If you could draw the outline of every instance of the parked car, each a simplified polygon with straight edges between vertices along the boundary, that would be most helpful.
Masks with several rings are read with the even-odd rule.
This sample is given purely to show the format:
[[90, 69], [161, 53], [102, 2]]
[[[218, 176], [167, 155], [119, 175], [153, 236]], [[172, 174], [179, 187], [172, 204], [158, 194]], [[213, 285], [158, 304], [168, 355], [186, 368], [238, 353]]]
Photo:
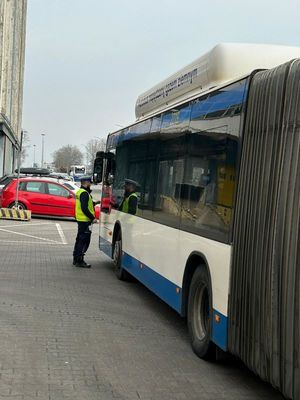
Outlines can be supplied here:
[[[4, 176], [0, 178], [0, 191], [4, 187], [14, 179], [18, 176], [14, 174], [10, 174], [8, 175], [4, 175]], [[22, 177], [24, 176], [23, 174]]]
[[57, 180], [57, 181], [75, 193], [80, 189], [79, 187], [75, 182], [71, 181], [65, 181], [64, 179], [61, 179]]
[[[32, 211], [32, 214], [39, 215], [46, 215], [68, 217], [75, 217], [75, 195], [74, 191], [66, 187], [52, 178], [23, 177], [19, 179], [19, 188], [18, 205], [20, 209], [27, 209]], [[17, 182], [17, 179], [14, 178], [4, 187], [0, 190], [0, 207], [9, 208], [13, 207], [15, 203]]]
[[68, 181], [72, 181], [72, 182], [74, 181], [73, 177], [67, 174], [67, 173], [51, 172], [49, 175], [49, 177], [57, 178], [58, 179], [62, 179]]
[[[50, 172], [48, 169], [42, 168], [30, 167], [26, 167], [28, 168], [20, 168], [19, 174], [19, 178], [29, 176], [34, 177], [32, 176], [41, 177], [46, 177], [50, 176]], [[18, 177], [18, 169], [16, 169], [14, 174], [7, 174], [1, 177], [0, 180], [0, 189], [1, 189], [9, 183], [9, 182]]]

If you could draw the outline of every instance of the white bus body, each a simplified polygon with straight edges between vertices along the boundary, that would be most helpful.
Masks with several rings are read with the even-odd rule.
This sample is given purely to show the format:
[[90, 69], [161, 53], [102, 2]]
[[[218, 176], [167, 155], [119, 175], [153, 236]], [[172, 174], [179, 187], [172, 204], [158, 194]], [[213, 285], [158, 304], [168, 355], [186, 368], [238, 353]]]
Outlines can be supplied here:
[[[107, 145], [107, 151], [116, 155], [115, 181], [112, 186], [112, 204], [120, 203], [122, 191], [121, 181], [125, 178], [137, 180], [143, 174], [148, 180], [141, 189], [140, 208], [136, 215], [125, 214], [114, 207], [101, 214], [100, 227], [100, 249], [112, 258], [117, 238], [121, 235], [122, 254], [121, 268], [130, 273], [182, 315], [186, 315], [188, 298], [192, 276], [200, 260], [207, 268], [211, 287], [212, 307], [210, 339], [223, 350], [228, 350], [228, 302], [231, 278], [233, 213], [239, 164], [241, 136], [244, 124], [246, 104], [252, 70], [271, 68], [300, 56], [300, 48], [263, 45], [222, 44], [140, 96], [136, 104], [136, 123], [109, 135]], [[197, 151], [197, 140], [209, 142], [207, 155]], [[210, 202], [206, 200], [210, 194], [208, 188], [213, 179], [218, 188]], [[151, 143], [156, 140], [160, 143], [156, 154], [151, 148]], [[180, 143], [186, 138], [184, 156], [180, 155]], [[165, 182], [166, 192], [159, 188], [161, 179]], [[139, 152], [145, 141], [146, 156]], [[149, 200], [152, 184], [154, 192], [153, 199]], [[107, 181], [106, 169], [104, 171], [104, 186]], [[149, 179], [153, 170], [154, 183]], [[150, 161], [143, 163], [143, 157]], [[197, 215], [197, 207], [202, 209]], [[170, 156], [172, 150], [176, 156]]]

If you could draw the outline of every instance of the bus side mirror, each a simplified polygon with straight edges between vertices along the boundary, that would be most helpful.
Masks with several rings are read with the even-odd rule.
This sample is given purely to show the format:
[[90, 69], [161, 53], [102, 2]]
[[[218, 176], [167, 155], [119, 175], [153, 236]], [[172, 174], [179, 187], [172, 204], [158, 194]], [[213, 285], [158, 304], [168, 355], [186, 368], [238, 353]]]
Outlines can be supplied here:
[[114, 181], [115, 171], [116, 169], [115, 154], [114, 154], [110, 152], [106, 152], [105, 155], [106, 162], [105, 175], [105, 185], [111, 186], [112, 185]]
[[107, 178], [106, 181], [108, 182], [105, 182], [109, 185], [107, 186], [111, 186], [113, 184], [114, 180], [114, 175], [110, 173]]
[[104, 157], [104, 151], [102, 156], [102, 154], [100, 155], [98, 151], [97, 156], [94, 162], [93, 177], [93, 181], [96, 185], [97, 184], [102, 182], [103, 169]]

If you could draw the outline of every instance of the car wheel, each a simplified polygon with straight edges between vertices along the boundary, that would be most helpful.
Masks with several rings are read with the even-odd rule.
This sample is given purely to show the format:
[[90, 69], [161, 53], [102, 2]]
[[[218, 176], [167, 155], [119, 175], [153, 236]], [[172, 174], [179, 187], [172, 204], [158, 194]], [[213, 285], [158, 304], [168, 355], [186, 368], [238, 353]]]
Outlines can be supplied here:
[[25, 210], [27, 209], [24, 203], [20, 202], [17, 203], [17, 206], [15, 206], [15, 202], [14, 202], [10, 204], [9, 207], [10, 208], [17, 208], [19, 210]]
[[115, 268], [114, 269], [116, 275], [119, 280], [127, 281], [130, 280], [130, 275], [127, 271], [122, 268], [122, 242], [121, 235], [122, 234], [118, 233], [113, 249], [113, 260]]
[[187, 316], [188, 328], [191, 340], [191, 344], [194, 352], [202, 359], [211, 360], [216, 358], [216, 346], [211, 342], [212, 320], [212, 298], [210, 282], [207, 270], [205, 266], [200, 266], [195, 271], [190, 286], [188, 301], [188, 314]]

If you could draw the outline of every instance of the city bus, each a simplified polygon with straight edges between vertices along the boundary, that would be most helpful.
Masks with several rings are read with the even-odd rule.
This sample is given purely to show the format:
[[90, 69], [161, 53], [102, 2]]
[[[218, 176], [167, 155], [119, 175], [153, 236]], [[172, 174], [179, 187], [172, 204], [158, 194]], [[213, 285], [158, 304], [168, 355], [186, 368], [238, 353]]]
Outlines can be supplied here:
[[85, 165], [72, 165], [70, 166], [69, 175], [72, 176], [75, 182], [79, 182], [80, 181], [80, 177], [86, 174], [86, 169]]
[[[218, 349], [230, 352], [240, 358], [251, 370], [280, 390], [287, 398], [300, 399], [300, 294], [299, 277], [300, 155], [300, 59], [300, 48], [280, 46], [240, 44], [221, 44], [138, 97], [136, 105], [136, 122], [108, 135], [106, 151], [97, 153], [94, 166], [94, 181], [102, 183], [110, 198], [109, 205], [102, 210], [100, 220], [100, 250], [113, 259], [116, 275], [121, 280], [136, 278], [186, 319], [192, 347], [196, 354], [203, 359], [214, 359]], [[135, 180], [138, 206], [135, 214], [120, 211], [125, 179]]]

